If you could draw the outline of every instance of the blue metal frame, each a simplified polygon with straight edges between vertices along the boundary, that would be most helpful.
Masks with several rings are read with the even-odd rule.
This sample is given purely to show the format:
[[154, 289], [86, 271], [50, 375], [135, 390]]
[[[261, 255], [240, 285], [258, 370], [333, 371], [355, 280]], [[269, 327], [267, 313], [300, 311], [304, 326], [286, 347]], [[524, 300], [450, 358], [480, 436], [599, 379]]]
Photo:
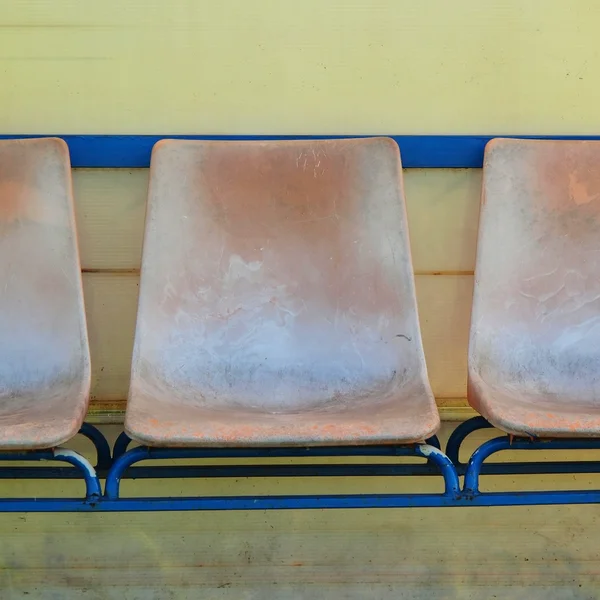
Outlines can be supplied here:
[[55, 461], [69, 463], [75, 467], [74, 471], [84, 478], [86, 490], [84, 500], [72, 499], [49, 499], [45, 498], [25, 499], [0, 499], [0, 512], [53, 512], [55, 508], [64, 505], [78, 506], [82, 504], [91, 507], [95, 506], [102, 496], [101, 484], [92, 465], [82, 456], [74, 451], [59, 447], [47, 450], [0, 452], [0, 461]]
[[[434, 444], [372, 446], [237, 448], [155, 448], [142, 446], [127, 450], [130, 439], [123, 433], [116, 442], [113, 460], [107, 475], [104, 496], [96, 472], [85, 458], [72, 451], [60, 448], [52, 450], [0, 453], [0, 461], [60, 461], [70, 463], [75, 469], [43, 467], [39, 468], [3, 469], [10, 474], [1, 476], [36, 478], [83, 476], [87, 488], [83, 499], [72, 498], [0, 499], [0, 512], [107, 512], [197, 510], [237, 510], [430, 507], [453, 506], [504, 506], [600, 503], [600, 490], [557, 491], [483, 492], [478, 488], [481, 474], [573, 472], [570, 467], [581, 463], [499, 463], [495, 465], [484, 465], [485, 460], [495, 453], [505, 450], [545, 450], [600, 449], [600, 440], [589, 439], [537, 440], [501, 436], [484, 443], [474, 452], [464, 470], [464, 484], [462, 490], [459, 481], [459, 467]], [[394, 476], [441, 474], [444, 482], [444, 493], [318, 495], [302, 495], [160, 498], [121, 498], [120, 481], [124, 478], [185, 477]], [[261, 458], [359, 457], [418, 457], [427, 459], [427, 464], [360, 464], [226, 465], [135, 467], [131, 466], [145, 460]], [[456, 459], [462, 442], [471, 432], [491, 426], [484, 419], [479, 418], [458, 426], [447, 444], [450, 452]], [[105, 465], [110, 453], [107, 442], [99, 431], [89, 425], [80, 432], [93, 440], [98, 451], [99, 463]], [[587, 472], [599, 472], [598, 464], [587, 462]], [[561, 470], [548, 471], [546, 465], [559, 465]], [[487, 471], [485, 466], [499, 469]], [[530, 470], [520, 469], [525, 464]]]
[[[362, 135], [170, 135], [77, 135], [26, 134], [22, 135], [0, 135], [0, 139], [15, 139], [45, 137], [59, 137], [65, 140], [69, 147], [72, 166], [76, 168], [144, 168], [149, 166], [151, 151], [155, 143], [162, 139], [191, 139], [237, 141], [310, 139], [341, 139], [355, 137], [370, 137]], [[500, 135], [398, 135], [374, 134], [393, 138], [399, 145], [401, 151], [403, 166], [407, 168], [478, 168], [482, 166], [484, 146], [495, 137], [516, 137], [524, 139], [550, 139], [599, 140], [600, 136]]]
[[504, 450], [576, 450], [588, 448], [591, 442], [593, 449], [600, 448], [600, 442], [596, 440], [568, 439], [562, 440], [546, 440], [542, 441], [522, 439], [513, 439], [509, 436], [501, 436], [488, 441], [481, 445], [473, 454], [470, 459], [465, 473], [464, 484], [461, 499], [464, 503], [481, 506], [537, 505], [599, 503], [600, 499], [600, 490], [537, 491], [511, 492], [494, 493], [490, 492], [481, 492], [479, 488], [479, 481], [484, 461], [491, 455]]
[[[375, 446], [327, 448], [288, 448], [238, 449], [154, 448], [141, 446], [128, 451], [116, 458], [106, 480], [104, 497], [98, 508], [110, 510], [196, 510], [257, 509], [262, 510], [270, 508], [286, 509], [307, 508], [364, 508], [422, 506], [447, 506], [460, 497], [460, 484], [455, 468], [442, 451], [428, 444], [405, 446]], [[390, 456], [415, 456], [424, 458], [438, 469], [444, 480], [445, 488], [443, 494], [368, 494], [311, 496], [272, 496], [124, 499], [120, 498], [120, 482], [129, 467], [144, 460], [214, 458], [235, 457], [328, 456]]]
[[[567, 474], [600, 473], [600, 461], [545, 461], [543, 462], [513, 462], [486, 464], [481, 466], [481, 475], [509, 475], [532, 474]], [[458, 425], [449, 437], [446, 447], [446, 454], [456, 467], [459, 475], [464, 475], [467, 469], [467, 464], [460, 461], [459, 456], [462, 445], [467, 437], [473, 432], [484, 429], [494, 429], [492, 425], [482, 416], [476, 416]], [[532, 450], [548, 450], [567, 449], [559, 446], [560, 440], [548, 440], [531, 438], [527, 439], [516, 438], [512, 441], [516, 445], [523, 443], [529, 444], [525, 448]], [[600, 440], [592, 439], [570, 439], [570, 448], [588, 450], [600, 450]]]
[[[479, 481], [485, 459], [502, 450], [562, 450], [600, 447], [598, 440], [558, 440], [540, 441], [514, 438], [503, 436], [485, 443], [475, 451], [466, 469], [464, 489], [460, 489], [457, 469], [445, 454], [431, 446], [423, 445], [396, 447], [361, 447], [329, 448], [213, 449], [189, 449], [136, 447], [117, 456], [107, 478], [104, 497], [98, 506], [99, 510], [118, 511], [155, 510], [256, 510], [277, 509], [418, 507], [465, 506], [500, 506], [600, 503], [600, 492], [595, 490], [571, 491], [533, 491], [488, 493], [479, 491]], [[389, 456], [391, 451], [397, 456], [421, 456], [434, 463], [444, 476], [445, 488], [444, 494], [361, 494], [357, 495], [213, 497], [185, 498], [144, 498], [126, 499], [120, 497], [119, 488], [120, 481], [132, 464], [145, 460], [239, 457], [292, 456]], [[476, 425], [472, 423], [463, 428], [461, 435]], [[481, 421], [475, 429], [481, 428]], [[353, 469], [357, 465], [347, 465]]]
[[95, 468], [97, 471], [101, 470], [103, 471], [109, 469], [112, 463], [112, 459], [110, 446], [104, 435], [93, 425], [84, 422], [79, 430], [79, 434], [84, 436], [92, 442], [95, 448], [97, 457]]
[[[429, 462], [425, 464], [337, 464], [247, 465], [201, 465], [134, 467], [127, 470], [123, 477], [134, 479], [157, 478], [273, 477], [337, 477], [380, 476], [424, 476], [439, 475], [439, 470]], [[376, 456], [386, 457], [403, 456], [397, 452], [402, 446], [388, 445], [380, 446], [367, 446], [284, 448], [217, 448], [195, 449], [195, 458], [211, 459], [232, 458], [268, 458], [279, 457], [300, 458], [323, 457]], [[113, 448], [113, 459], [116, 460], [126, 453], [132, 439], [123, 431], [117, 439]], [[437, 436], [431, 436], [425, 443], [439, 450], [441, 446]]]
[[[68, 467], [14, 467], [0, 466], [0, 479], [72, 479], [81, 477], [79, 470]], [[89, 439], [94, 445], [96, 452], [96, 464], [93, 469], [98, 473], [106, 473], [112, 464], [111, 450], [107, 440], [101, 432], [91, 424], [83, 423], [78, 433]], [[34, 454], [28, 452], [29, 460], [48, 460], [46, 455], [37, 458], [33, 458]], [[8, 458], [0, 458], [0, 460], [13, 460]], [[10, 452], [10, 456], [14, 455]]]

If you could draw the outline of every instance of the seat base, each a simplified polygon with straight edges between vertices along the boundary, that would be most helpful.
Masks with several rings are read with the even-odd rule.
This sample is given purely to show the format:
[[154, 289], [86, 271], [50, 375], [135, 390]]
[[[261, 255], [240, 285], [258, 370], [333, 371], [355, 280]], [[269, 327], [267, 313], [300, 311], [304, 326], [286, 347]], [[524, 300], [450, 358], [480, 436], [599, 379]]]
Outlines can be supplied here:
[[129, 398], [125, 424], [125, 430], [132, 439], [145, 445], [183, 447], [206, 446], [304, 446], [403, 443], [421, 442], [435, 434], [439, 426], [439, 417], [433, 397], [426, 391], [393, 401], [364, 403], [354, 409], [313, 411], [280, 414], [243, 410], [212, 410], [200, 406], [161, 400], [154, 396], [139, 394], [134, 390]]
[[66, 442], [77, 434], [83, 423], [88, 406], [87, 381], [80, 385], [60, 385], [53, 389], [14, 398], [0, 398], [0, 450], [37, 450], [53, 448]]
[[525, 393], [518, 395], [489, 385], [475, 377], [471, 376], [468, 387], [468, 403], [495, 427], [511, 435], [538, 438], [567, 438], [600, 437], [600, 404], [593, 405], [571, 402], [569, 398], [543, 396]]

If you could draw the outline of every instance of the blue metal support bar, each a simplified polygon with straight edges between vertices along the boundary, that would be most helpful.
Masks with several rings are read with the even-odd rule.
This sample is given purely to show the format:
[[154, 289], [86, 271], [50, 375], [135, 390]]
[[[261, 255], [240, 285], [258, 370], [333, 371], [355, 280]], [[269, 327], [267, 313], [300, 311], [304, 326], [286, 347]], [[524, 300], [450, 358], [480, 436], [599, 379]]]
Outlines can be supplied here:
[[119, 435], [116, 440], [113, 447], [113, 460], [119, 457], [126, 452], [132, 440], [124, 430]]
[[[0, 461], [56, 461], [69, 463], [74, 466], [85, 481], [86, 490], [86, 494], [85, 498], [87, 502], [96, 503], [102, 494], [100, 483], [94, 468], [83, 456], [69, 449], [59, 447], [54, 449], [46, 450], [26, 451], [4, 452], [0, 453]], [[12, 502], [5, 500], [0, 500], [0, 512], [6, 502]], [[43, 503], [45, 499], [36, 499], [34, 502]]]
[[535, 440], [519, 439], [511, 440], [509, 436], [501, 436], [488, 441], [483, 444], [474, 452], [469, 461], [465, 475], [464, 485], [462, 494], [463, 498], [478, 504], [481, 497], [489, 497], [492, 506], [497, 502], [512, 504], [521, 504], [523, 498], [530, 499], [530, 504], [581, 503], [586, 502], [595, 503], [600, 501], [600, 491], [596, 490], [584, 491], [559, 491], [496, 493], [482, 493], [479, 489], [479, 478], [482, 473], [483, 462], [492, 454], [505, 450], [576, 450], [590, 448], [596, 449], [600, 448], [600, 440], [576, 439]]
[[[481, 492], [479, 488], [479, 476], [485, 473], [484, 461], [493, 454], [505, 450], [565, 450], [600, 449], [600, 440], [585, 439], [532, 440], [521, 438], [512, 440], [506, 435], [486, 442], [474, 452], [466, 468], [464, 487], [461, 492], [456, 467], [443, 452], [431, 445], [381, 446], [234, 448], [160, 448], [138, 447], [116, 456], [107, 477], [105, 492], [102, 497], [99, 480], [93, 467], [79, 454], [62, 448], [41, 451], [0, 453], [0, 461], [29, 461], [50, 460], [70, 463], [77, 469], [57, 469], [84, 476], [86, 487], [85, 499], [70, 498], [60, 499], [0, 499], [0, 512], [113, 512], [190, 510], [239, 510], [367, 508], [465, 506], [502, 506], [600, 503], [600, 490], [555, 491]], [[120, 498], [120, 480], [127, 474], [132, 477], [189, 477], [342, 476], [432, 474], [434, 470], [444, 478], [444, 493], [432, 494], [426, 493], [326, 495], [198, 497], [178, 498]], [[427, 464], [306, 464], [284, 465], [280, 464], [129, 467], [143, 460], [247, 458], [264, 459], [280, 457], [355, 457], [359, 456], [384, 457], [416, 456], [427, 459]], [[28, 468], [28, 472], [40, 471], [40, 478], [55, 476], [53, 468]], [[482, 426], [481, 422], [462, 427], [455, 440]], [[534, 472], [543, 472], [542, 467], [549, 463], [516, 463], [520, 465], [531, 464]], [[511, 463], [496, 465], [510, 469]], [[565, 462], [565, 471], [574, 463]], [[453, 445], [460, 448], [460, 441]]]
[[[522, 439], [511, 441], [506, 435], [485, 443], [475, 451], [468, 465], [463, 492], [459, 487], [458, 475], [454, 466], [444, 453], [429, 445], [390, 447], [292, 448], [207, 449], [159, 448], [137, 447], [116, 458], [107, 478], [105, 495], [100, 497], [100, 486], [94, 470], [87, 461], [72, 451], [57, 449], [53, 451], [13, 452], [0, 454], [0, 460], [59, 460], [71, 463], [83, 473], [86, 484], [86, 499], [0, 499], [0, 512], [114, 512], [192, 510], [241, 510], [432, 507], [453, 506], [503, 506], [600, 503], [600, 490], [568, 491], [537, 491], [482, 493], [479, 489], [479, 479], [485, 459], [501, 450], [566, 450], [600, 446], [600, 440], [563, 440], [533, 441]], [[439, 494], [364, 494], [342, 495], [195, 497], [189, 498], [119, 498], [119, 482], [131, 465], [144, 460], [241, 457], [308, 456], [420, 456], [440, 470], [445, 482], [444, 492]], [[348, 468], [348, 474], [355, 467], [398, 467], [407, 465], [321, 465], [335, 468]], [[287, 469], [288, 465], [263, 465], [259, 468]], [[320, 465], [295, 465], [319, 470]], [[216, 466], [224, 469], [241, 467]], [[360, 469], [353, 474], [362, 474]]]
[[[81, 476], [77, 469], [66, 467], [51, 466], [45, 467], [14, 467], [0, 466], [0, 479], [76, 479]], [[94, 470], [98, 473], [106, 473], [112, 464], [112, 460], [110, 446], [104, 436], [97, 428], [92, 425], [87, 423], [83, 423], [78, 433], [89, 439], [94, 445], [96, 452], [96, 463]]]
[[557, 491], [553, 492], [521, 492], [487, 493], [468, 498], [463, 496], [454, 498], [441, 494], [376, 494], [319, 496], [314, 495], [296, 496], [243, 496], [155, 498], [145, 497], [109, 499], [103, 498], [98, 502], [90, 502], [79, 499], [12, 499], [0, 500], [0, 512], [132, 512], [157, 511], [271, 510], [386, 508], [429, 507], [461, 507], [550, 505], [571, 504], [594, 504], [600, 502], [600, 491]]
[[88, 438], [93, 444], [96, 450], [97, 458], [95, 468], [97, 470], [105, 470], [109, 469], [112, 463], [111, 452], [110, 446], [104, 435], [94, 426], [84, 422], [79, 430], [79, 434]]
[[[105, 498], [112, 500], [118, 500], [120, 482], [128, 468], [132, 465], [143, 460], [212, 458], [229, 456], [248, 457], [316, 455], [321, 456], [376, 456], [381, 455], [410, 456], [418, 456], [426, 459], [437, 467], [443, 476], [445, 484], [444, 497], [457, 498], [460, 492], [460, 486], [455, 468], [442, 451], [432, 446], [423, 444], [408, 446], [384, 447], [378, 446], [327, 448], [265, 448], [229, 449], [161, 448], [137, 447], [116, 458], [106, 479]], [[355, 501], [362, 505], [365, 498], [376, 498], [382, 495], [357, 495]], [[336, 496], [323, 497], [326, 506], [331, 499], [332, 503]], [[391, 495], [401, 497], [405, 495]], [[421, 497], [426, 495], [415, 495]]]
[[241, 496], [154, 498], [124, 498], [112, 499], [104, 498], [99, 502], [94, 504], [76, 499], [50, 499], [38, 501], [27, 499], [0, 500], [0, 512], [126, 512], [161, 511], [272, 510], [325, 509], [430, 507], [455, 506], [457, 501], [453, 498], [444, 494], [365, 494], [363, 495], [334, 495], [320, 496], [312, 495], [290, 496]]
[[[162, 139], [182, 139], [240, 141], [267, 140], [332, 139], [364, 137], [372, 137], [363, 135], [213, 135], [209, 134], [191, 135], [80, 135], [36, 134], [14, 135], [0, 135], [0, 139], [12, 139], [46, 137], [60, 137], [68, 144], [71, 157], [71, 163], [74, 168], [148, 168], [150, 161], [151, 150], [154, 144]], [[600, 136], [518, 135], [494, 135], [490, 134], [474, 135], [411, 135], [377, 134], [393, 138], [400, 147], [403, 166], [407, 168], [478, 168], [482, 166], [484, 148], [488, 141], [496, 137], [517, 137], [523, 139], [549, 139], [598, 140]]]
[[[483, 464], [481, 470], [481, 475], [513, 475], [536, 474], [562, 474], [585, 473], [600, 473], [600, 461], [544, 461], [542, 462], [515, 462]], [[464, 475], [467, 469], [467, 464], [460, 461], [459, 456], [463, 441], [473, 432], [483, 429], [494, 429], [492, 425], [484, 418], [480, 416], [476, 416], [458, 425], [449, 437], [446, 447], [446, 454], [454, 464], [459, 475]], [[562, 449], [555, 444], [561, 440], [541, 440], [516, 438], [511, 449], [515, 449], [515, 443], [522, 442], [529, 444], [528, 449], [543, 449], [547, 450]], [[577, 449], [600, 450], [600, 441], [592, 439], [579, 439], [570, 441], [577, 444]]]
[[457, 467], [466, 467], [466, 464], [461, 462], [459, 458], [461, 446], [465, 439], [473, 432], [482, 429], [494, 428], [484, 417], [477, 416], [469, 419], [459, 424], [454, 430], [449, 437], [446, 446], [446, 454]]
[[234, 465], [196, 465], [133, 467], [127, 470], [123, 475], [124, 479], [173, 478], [251, 478], [255, 477], [268, 478], [311, 477], [362, 477], [439, 476], [439, 469], [434, 465], [428, 462], [423, 464], [391, 464], [387, 463], [353, 464], [276, 464]]

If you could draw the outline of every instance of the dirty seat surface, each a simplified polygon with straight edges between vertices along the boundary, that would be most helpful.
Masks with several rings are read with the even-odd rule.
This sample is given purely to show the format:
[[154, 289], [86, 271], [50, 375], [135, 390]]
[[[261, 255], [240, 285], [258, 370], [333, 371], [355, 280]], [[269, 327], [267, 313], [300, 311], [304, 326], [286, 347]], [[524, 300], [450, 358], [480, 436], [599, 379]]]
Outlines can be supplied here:
[[482, 206], [469, 357], [469, 400], [471, 405], [498, 427], [510, 433], [543, 437], [560, 436], [600, 436], [600, 143], [591, 141], [545, 141], [495, 140], [488, 145], [485, 156]]
[[57, 139], [0, 141], [0, 449], [22, 449], [49, 448], [65, 441], [77, 433], [87, 409], [90, 383], [89, 355], [74, 217], [69, 156], [65, 143]]
[[392, 140], [379, 138], [358, 140], [242, 142], [163, 141], [155, 147], [152, 158], [138, 318], [126, 429], [139, 442], [161, 445], [247, 445], [403, 442], [422, 440], [437, 430], [438, 416], [427, 378], [417, 315], [398, 149]]

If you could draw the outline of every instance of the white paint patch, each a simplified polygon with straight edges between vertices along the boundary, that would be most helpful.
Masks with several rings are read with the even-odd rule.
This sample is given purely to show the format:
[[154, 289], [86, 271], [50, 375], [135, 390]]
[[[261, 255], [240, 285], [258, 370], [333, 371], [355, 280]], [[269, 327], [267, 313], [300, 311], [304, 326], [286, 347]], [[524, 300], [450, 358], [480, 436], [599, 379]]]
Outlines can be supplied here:
[[71, 450], [62, 448], [56, 448], [52, 451], [55, 458], [72, 458], [76, 459], [79, 464], [86, 470], [90, 477], [96, 478], [97, 476], [95, 470], [89, 461], [79, 454]]
[[428, 457], [432, 455], [444, 456], [445, 457], [446, 456], [442, 451], [438, 449], [433, 446], [427, 444], [423, 444], [418, 446], [420, 451], [423, 456]]

